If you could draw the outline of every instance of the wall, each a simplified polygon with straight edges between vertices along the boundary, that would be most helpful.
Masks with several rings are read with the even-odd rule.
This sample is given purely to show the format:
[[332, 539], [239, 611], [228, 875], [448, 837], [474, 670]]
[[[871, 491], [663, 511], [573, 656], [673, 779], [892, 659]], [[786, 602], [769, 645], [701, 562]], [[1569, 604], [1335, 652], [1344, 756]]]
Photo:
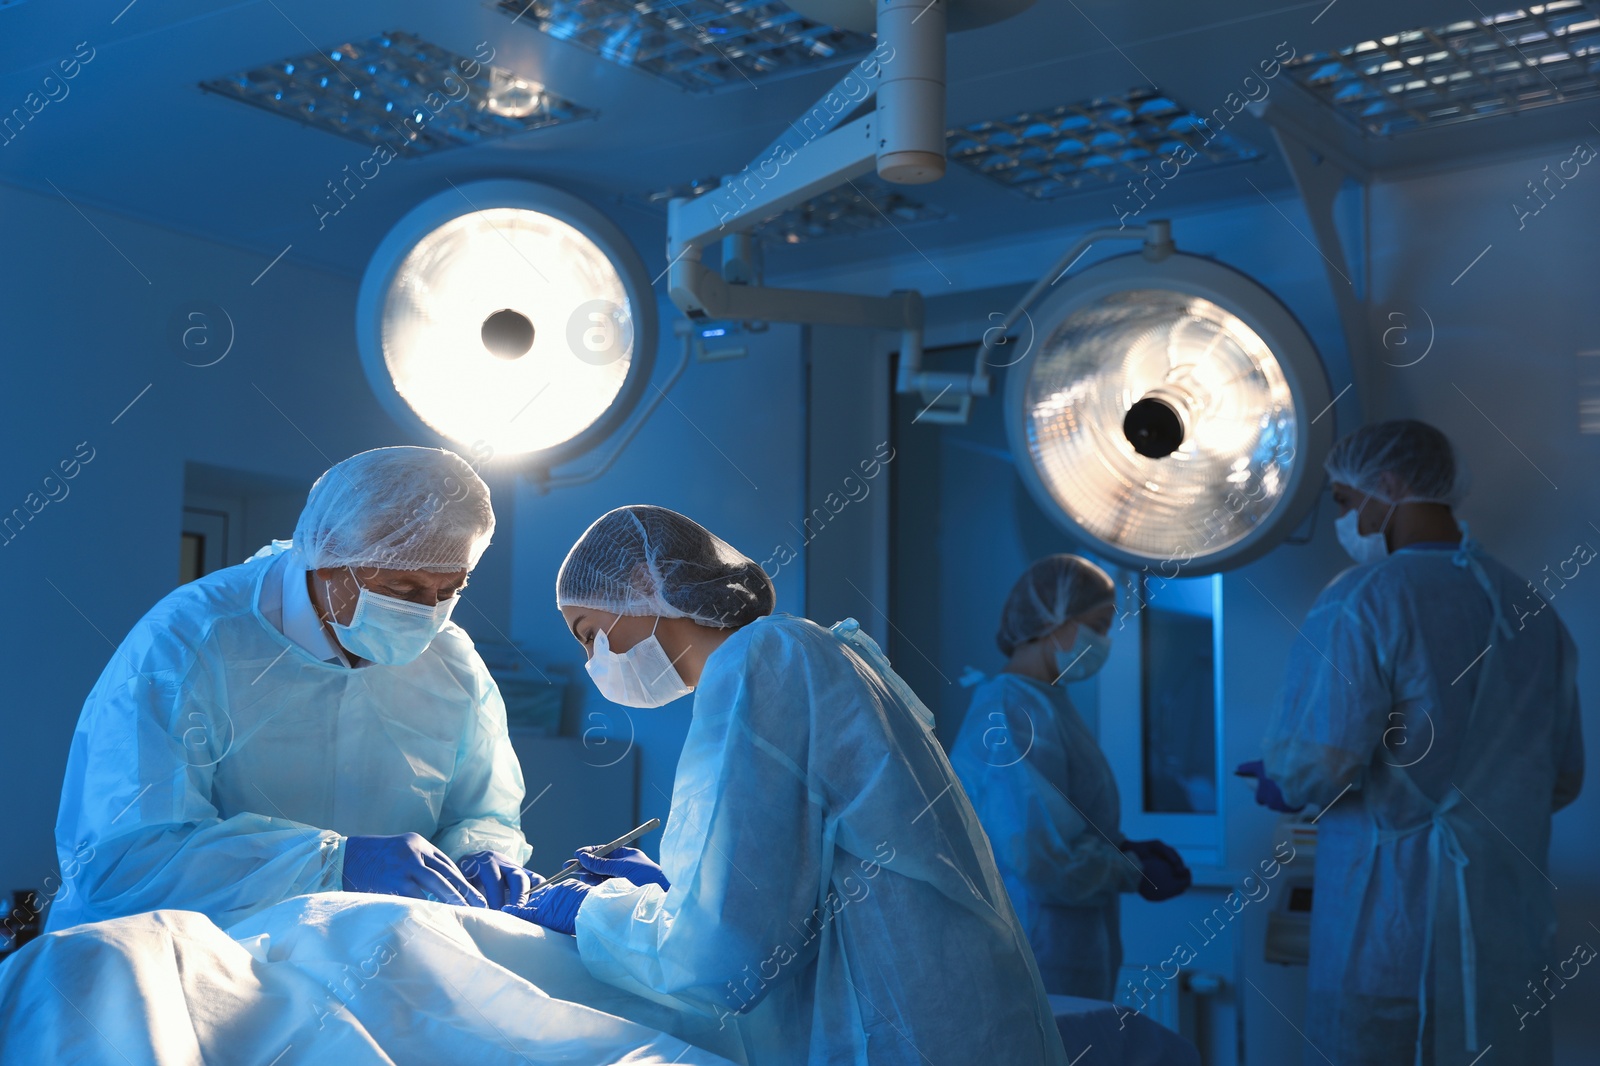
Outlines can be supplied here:
[[890, 361], [875, 333], [842, 327], [815, 326], [807, 329], [809, 412], [806, 509], [791, 544], [804, 553], [807, 570], [807, 615], [824, 625], [853, 616], [881, 646], [888, 646], [892, 622], [888, 583], [889, 474], [896, 461], [889, 426], [891, 388]]

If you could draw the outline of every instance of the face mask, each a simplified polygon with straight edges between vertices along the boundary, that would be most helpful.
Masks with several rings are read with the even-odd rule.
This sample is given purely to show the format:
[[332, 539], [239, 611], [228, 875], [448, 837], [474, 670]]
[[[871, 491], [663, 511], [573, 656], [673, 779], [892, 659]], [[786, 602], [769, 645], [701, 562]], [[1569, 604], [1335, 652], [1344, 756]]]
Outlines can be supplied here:
[[1340, 544], [1354, 562], [1361, 564], [1377, 562], [1389, 555], [1386, 540], [1382, 531], [1364, 535], [1359, 532], [1359, 509], [1353, 507], [1337, 518], [1335, 525], [1336, 534]]
[[1109, 637], [1080, 624], [1073, 646], [1068, 650], [1057, 649], [1055, 653], [1055, 663], [1058, 674], [1055, 684], [1061, 684], [1085, 680], [1099, 671], [1108, 658], [1111, 642]]
[[585, 666], [601, 695], [612, 702], [626, 706], [642, 708], [660, 707], [693, 691], [683, 680], [657, 639], [654, 628], [649, 636], [624, 653], [616, 653], [610, 649], [608, 635], [604, 629], [595, 632], [593, 654]]
[[376, 664], [394, 666], [407, 664], [421, 656], [448, 621], [458, 599], [455, 595], [432, 607], [372, 592], [359, 586], [358, 602], [349, 625], [329, 622], [341, 645], [350, 652]]

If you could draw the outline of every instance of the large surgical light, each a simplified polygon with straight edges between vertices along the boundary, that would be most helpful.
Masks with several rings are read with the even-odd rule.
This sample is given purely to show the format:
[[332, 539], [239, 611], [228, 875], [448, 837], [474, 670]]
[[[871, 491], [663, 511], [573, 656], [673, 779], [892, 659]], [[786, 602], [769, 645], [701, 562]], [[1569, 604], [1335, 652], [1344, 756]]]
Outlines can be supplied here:
[[[1047, 513], [1084, 545], [1122, 565], [1158, 570], [1168, 576], [1205, 574], [1241, 564], [1269, 550], [1303, 518], [1322, 482], [1320, 464], [1333, 435], [1329, 390], [1320, 361], [1305, 331], [1272, 295], [1241, 274], [1210, 260], [1175, 253], [1158, 260], [1137, 253], [1108, 260], [1064, 282], [1032, 315], [1034, 349], [1008, 372], [1006, 405], [1011, 446], [1025, 483]], [[1026, 330], [1011, 343], [1028, 342]]]
[[536, 457], [547, 466], [586, 451], [625, 419], [650, 376], [656, 341], [656, 308], [642, 263], [620, 231], [588, 204], [557, 190], [521, 181], [497, 180], [463, 184], [427, 200], [405, 216], [383, 241], [365, 273], [358, 302], [358, 339], [366, 372], [380, 399], [396, 418], [481, 455]]

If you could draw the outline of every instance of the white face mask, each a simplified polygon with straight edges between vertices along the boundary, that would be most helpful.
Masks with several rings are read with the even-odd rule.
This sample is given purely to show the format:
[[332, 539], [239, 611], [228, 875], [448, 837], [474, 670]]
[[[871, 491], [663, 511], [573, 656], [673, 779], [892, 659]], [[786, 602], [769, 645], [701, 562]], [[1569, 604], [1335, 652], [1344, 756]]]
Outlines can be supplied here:
[[1055, 683], [1060, 684], [1085, 680], [1099, 671], [1107, 660], [1111, 644], [1110, 638], [1080, 623], [1074, 643], [1070, 649], [1062, 650], [1058, 647], [1055, 653], [1055, 663], [1058, 674]]
[[1337, 518], [1335, 525], [1337, 537], [1341, 545], [1354, 562], [1361, 565], [1376, 562], [1388, 556], [1387, 543], [1383, 532], [1362, 535], [1359, 531], [1359, 521], [1360, 509], [1353, 507]]
[[602, 629], [595, 632], [593, 653], [585, 668], [602, 696], [614, 703], [632, 707], [650, 708], [663, 706], [693, 691], [683, 680], [657, 639], [654, 628], [649, 636], [624, 653], [612, 652], [606, 631]]
[[372, 592], [358, 584], [358, 601], [350, 623], [346, 626], [330, 620], [330, 625], [341, 645], [350, 652], [376, 664], [394, 666], [407, 664], [419, 658], [446, 624], [459, 597], [455, 595], [432, 607]]

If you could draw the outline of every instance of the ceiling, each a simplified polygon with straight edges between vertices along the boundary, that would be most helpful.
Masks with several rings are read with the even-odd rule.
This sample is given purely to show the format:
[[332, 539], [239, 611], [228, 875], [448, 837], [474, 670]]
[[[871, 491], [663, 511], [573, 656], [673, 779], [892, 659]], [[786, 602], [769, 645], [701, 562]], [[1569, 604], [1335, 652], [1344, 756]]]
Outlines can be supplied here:
[[[693, 94], [512, 21], [489, 4], [414, 0], [258, 0], [222, 6], [205, 0], [95, 0], [76, 5], [23, 0], [0, 7], [0, 115], [9, 112], [84, 41], [94, 50], [63, 98], [50, 102], [0, 153], [0, 181], [93, 206], [273, 256], [357, 277], [386, 230], [410, 207], [453, 182], [488, 176], [521, 176], [561, 186], [595, 202], [630, 234], [652, 272], [664, 266], [665, 213], [635, 201], [636, 195], [705, 176], [736, 172], [825, 91], [842, 72], [834, 68], [714, 94]], [[1389, 0], [1328, 0], [1283, 4], [1254, 0], [1140, 0], [1040, 0], [1021, 16], [950, 38], [948, 119], [952, 126], [1075, 102], [1151, 84], [1198, 113], [1216, 108], [1285, 43], [1299, 52], [1331, 49], [1406, 28], [1479, 16], [1481, 0], [1413, 0], [1401, 11]], [[372, 154], [368, 147], [199, 89], [200, 81], [389, 30], [405, 30], [467, 57], [488, 42], [494, 61], [599, 114], [598, 119], [518, 134], [491, 145], [449, 149], [391, 163], [338, 216], [318, 219], [327, 183]], [[911, 191], [949, 214], [937, 222], [770, 250], [770, 273], [803, 272], [846, 258], [855, 261], [946, 248], [1059, 226], [1111, 221], [1127, 190], [1107, 188], [1034, 203], [954, 164], [943, 180]], [[1600, 113], [1593, 100], [1415, 134], [1391, 143], [1367, 142], [1281, 77], [1269, 97], [1308, 135], [1379, 174], [1437, 166], [1579, 136]], [[1198, 203], [1288, 194], [1290, 182], [1265, 123], [1245, 111], [1227, 129], [1262, 152], [1255, 162], [1181, 174], [1151, 211], [1175, 214]]]

